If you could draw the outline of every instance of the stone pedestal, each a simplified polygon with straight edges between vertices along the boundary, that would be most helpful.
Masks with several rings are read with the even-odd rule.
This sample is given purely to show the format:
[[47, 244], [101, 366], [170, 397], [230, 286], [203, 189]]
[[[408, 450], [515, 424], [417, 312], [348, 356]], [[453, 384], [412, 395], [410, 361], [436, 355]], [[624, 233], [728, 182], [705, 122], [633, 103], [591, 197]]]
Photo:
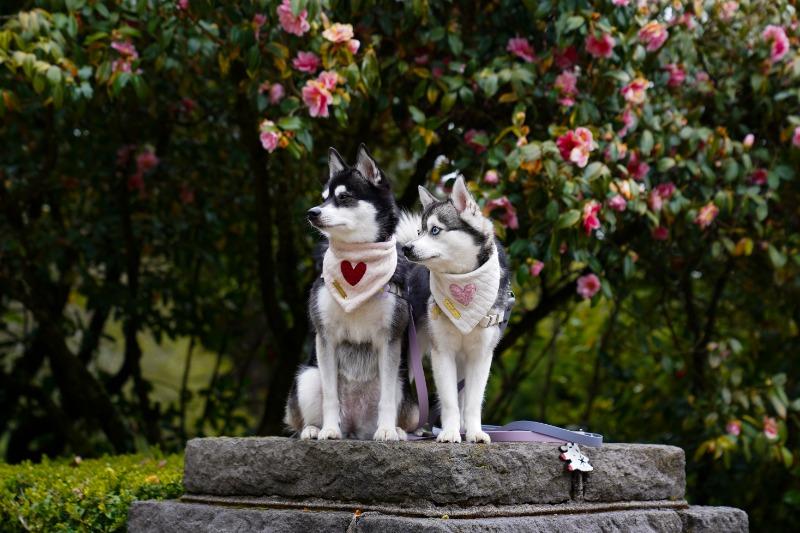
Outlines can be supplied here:
[[361, 441], [308, 441], [273, 437], [194, 439], [186, 447], [184, 484], [187, 492], [179, 501], [134, 503], [129, 514], [130, 532], [325, 531], [484, 531], [544, 532], [629, 531], [675, 532], [748, 531], [747, 514], [734, 508], [689, 506], [685, 500], [685, 457], [681, 448], [656, 445], [614, 444], [582, 449], [595, 468], [591, 473], [567, 473], [556, 444], [530, 443], [494, 443], [489, 445], [443, 444], [428, 441], [385, 443]]

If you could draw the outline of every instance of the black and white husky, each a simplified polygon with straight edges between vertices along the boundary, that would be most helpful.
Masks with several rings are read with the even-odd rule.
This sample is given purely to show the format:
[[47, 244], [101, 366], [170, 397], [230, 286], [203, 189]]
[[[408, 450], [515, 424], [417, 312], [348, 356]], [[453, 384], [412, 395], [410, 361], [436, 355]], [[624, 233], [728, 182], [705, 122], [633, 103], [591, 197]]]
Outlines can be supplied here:
[[[440, 403], [442, 430], [436, 438], [441, 442], [460, 442], [462, 429], [468, 442], [490, 442], [490, 437], [481, 429], [481, 409], [494, 350], [501, 336], [500, 324], [504, 318], [509, 296], [510, 282], [506, 257], [501, 243], [496, 239], [492, 222], [484, 216], [466, 187], [462, 177], [458, 177], [448, 200], [439, 200], [424, 188], [418, 188], [424, 212], [420, 215], [402, 215], [397, 238], [403, 245], [403, 252], [409, 260], [425, 267], [416, 266], [409, 273], [407, 291], [414, 307], [414, 313], [423, 341], [429, 344], [434, 378]], [[458, 385], [462, 378], [465, 383], [460, 407]]]
[[400, 253], [394, 236], [398, 220], [398, 210], [388, 181], [362, 143], [354, 167], [347, 166], [333, 147], [329, 153], [329, 173], [322, 192], [323, 202], [307, 212], [308, 221], [327, 238], [322, 275], [313, 285], [309, 302], [309, 312], [315, 340], [310, 360], [300, 368], [286, 406], [285, 423], [303, 439], [338, 439], [344, 436], [362, 439], [388, 440], [405, 440], [406, 432], [415, 430], [420, 412], [408, 393], [408, 373], [402, 369], [407, 346], [408, 303], [400, 297], [409, 263]]

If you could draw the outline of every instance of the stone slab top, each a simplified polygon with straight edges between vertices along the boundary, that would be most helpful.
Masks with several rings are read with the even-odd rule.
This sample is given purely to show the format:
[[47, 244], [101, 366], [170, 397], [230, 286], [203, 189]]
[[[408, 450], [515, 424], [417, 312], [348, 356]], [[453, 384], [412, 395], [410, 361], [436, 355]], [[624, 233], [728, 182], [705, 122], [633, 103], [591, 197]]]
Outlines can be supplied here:
[[224, 496], [277, 497], [291, 499], [314, 498], [342, 502], [445, 506], [547, 504], [575, 501], [600, 502], [683, 500], [685, 493], [685, 459], [683, 450], [673, 446], [637, 444], [606, 444], [599, 448], [581, 448], [595, 468], [588, 474], [569, 473], [560, 459], [557, 444], [535, 443], [452, 444], [427, 441], [393, 442], [353, 441], [302, 441], [285, 437], [221, 438], [192, 439], [186, 446], [184, 482], [188, 494]]

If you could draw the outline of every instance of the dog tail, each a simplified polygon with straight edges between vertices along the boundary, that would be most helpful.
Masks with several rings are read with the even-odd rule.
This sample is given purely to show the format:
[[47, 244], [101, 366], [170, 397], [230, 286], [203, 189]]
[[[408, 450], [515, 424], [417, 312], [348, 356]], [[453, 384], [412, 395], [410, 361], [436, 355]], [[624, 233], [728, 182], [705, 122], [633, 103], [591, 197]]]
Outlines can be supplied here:
[[401, 211], [395, 234], [398, 243], [402, 246], [414, 240], [418, 237], [421, 226], [421, 215], [418, 213], [414, 213], [407, 211]]

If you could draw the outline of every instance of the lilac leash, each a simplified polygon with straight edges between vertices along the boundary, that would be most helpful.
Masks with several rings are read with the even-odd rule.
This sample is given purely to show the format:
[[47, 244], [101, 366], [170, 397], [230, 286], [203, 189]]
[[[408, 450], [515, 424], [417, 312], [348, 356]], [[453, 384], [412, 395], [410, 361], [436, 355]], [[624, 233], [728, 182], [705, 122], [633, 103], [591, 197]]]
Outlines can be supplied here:
[[419, 413], [418, 429], [428, 424], [429, 408], [429, 404], [427, 387], [422, 362], [422, 357], [417, 337], [415, 323], [413, 317], [413, 309], [409, 302], [409, 323], [408, 330], [409, 352], [409, 365], [413, 375], [417, 394]]

